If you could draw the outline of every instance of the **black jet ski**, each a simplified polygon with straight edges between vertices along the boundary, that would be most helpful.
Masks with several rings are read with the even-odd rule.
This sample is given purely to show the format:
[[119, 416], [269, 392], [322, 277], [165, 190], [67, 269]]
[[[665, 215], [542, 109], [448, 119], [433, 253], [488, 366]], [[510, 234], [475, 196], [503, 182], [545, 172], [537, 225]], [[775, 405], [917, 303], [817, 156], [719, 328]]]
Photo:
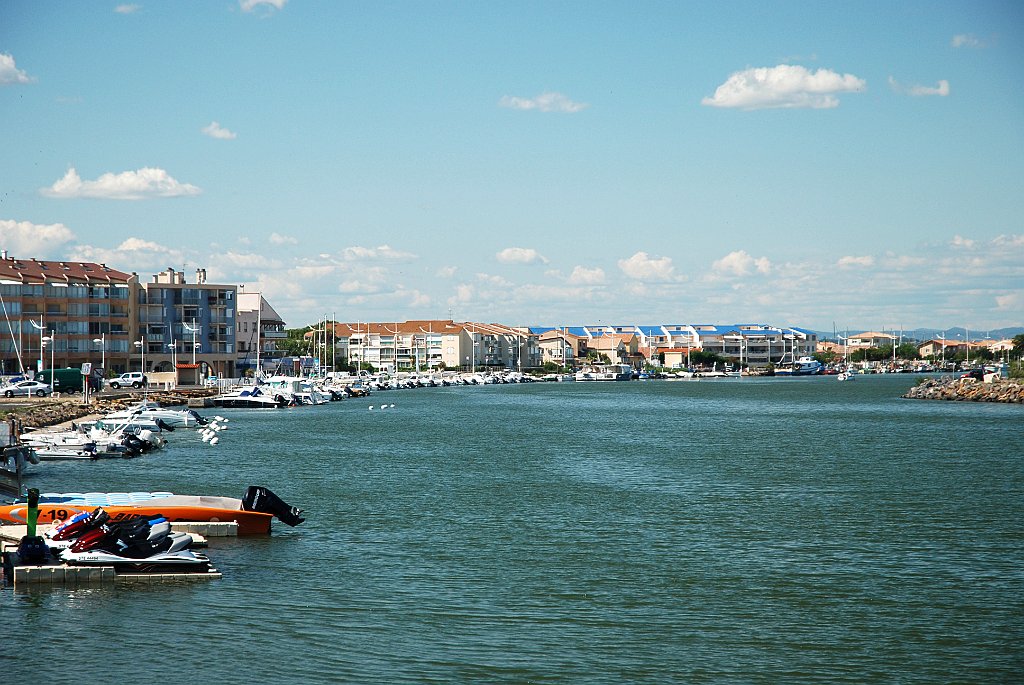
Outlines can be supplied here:
[[141, 571], [151, 571], [174, 567], [185, 567], [191, 570], [204, 570], [210, 567], [207, 556], [190, 551], [192, 537], [185, 533], [171, 533], [169, 521], [162, 517], [150, 519], [139, 519], [101, 525], [85, 533], [60, 554], [60, 560], [73, 565], [104, 565]]

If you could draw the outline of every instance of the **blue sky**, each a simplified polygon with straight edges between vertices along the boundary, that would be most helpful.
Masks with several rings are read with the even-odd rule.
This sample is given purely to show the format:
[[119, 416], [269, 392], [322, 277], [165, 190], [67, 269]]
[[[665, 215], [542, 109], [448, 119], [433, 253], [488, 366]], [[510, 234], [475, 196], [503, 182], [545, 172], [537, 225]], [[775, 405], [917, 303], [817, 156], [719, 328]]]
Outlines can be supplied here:
[[8, 1], [0, 5], [0, 246], [19, 257], [97, 261], [148, 277], [169, 266], [262, 292], [292, 326], [326, 315], [353, 321], [451, 317], [519, 325], [751, 321], [828, 330], [965, 326], [979, 330], [1024, 324], [1024, 5], [1017, 2], [699, 3], [679, 2], [312, 2], [307, 0], [109, 3]]

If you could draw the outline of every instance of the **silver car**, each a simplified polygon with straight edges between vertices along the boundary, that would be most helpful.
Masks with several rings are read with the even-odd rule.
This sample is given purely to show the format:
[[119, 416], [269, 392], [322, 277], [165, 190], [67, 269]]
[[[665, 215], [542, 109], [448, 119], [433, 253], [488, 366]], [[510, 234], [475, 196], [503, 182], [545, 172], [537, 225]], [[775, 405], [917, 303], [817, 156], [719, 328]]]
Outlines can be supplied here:
[[3, 388], [3, 395], [8, 398], [18, 396], [29, 396], [34, 395], [40, 397], [44, 397], [52, 394], [52, 387], [48, 384], [30, 380], [23, 380]]

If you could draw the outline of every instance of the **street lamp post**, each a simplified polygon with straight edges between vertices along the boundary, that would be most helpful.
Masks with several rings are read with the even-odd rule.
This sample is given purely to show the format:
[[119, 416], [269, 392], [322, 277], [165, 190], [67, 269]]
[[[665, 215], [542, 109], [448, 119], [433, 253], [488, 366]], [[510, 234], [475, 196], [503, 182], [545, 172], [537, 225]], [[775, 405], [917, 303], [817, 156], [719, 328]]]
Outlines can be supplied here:
[[43, 316], [41, 314], [40, 321], [38, 324], [33, 320], [29, 319], [31, 325], [40, 332], [40, 356], [38, 361], [37, 372], [42, 372], [44, 363], [44, 349], [45, 345], [43, 345], [45, 328]]
[[97, 339], [93, 339], [93, 343], [99, 343], [101, 346], [101, 367], [104, 371], [105, 375], [105, 333], [101, 333], [101, 338]]
[[141, 349], [141, 370], [143, 379], [144, 397], [148, 399], [148, 379], [146, 375], [145, 357], [146, 345], [146, 340], [145, 335], [143, 335], [141, 341], [135, 341], [133, 345]]
[[176, 344], [172, 341], [173, 342], [166, 345], [171, 350], [172, 360], [172, 371], [174, 375], [174, 385], [176, 388], [177, 373], [176, 350]]
[[41, 340], [41, 358], [43, 349], [47, 346], [49, 346], [51, 350], [51, 358], [49, 384], [51, 388], [51, 396], [55, 388], [54, 367], [54, 353], [55, 343], [53, 330], [50, 331], [50, 336], [42, 337]]
[[196, 350], [199, 346], [196, 340], [198, 329], [196, 323], [195, 318], [193, 318], [191, 327], [183, 322], [182, 324], [184, 328], [192, 332], [193, 341], [193, 345], [192, 364], [195, 365], [196, 363]]

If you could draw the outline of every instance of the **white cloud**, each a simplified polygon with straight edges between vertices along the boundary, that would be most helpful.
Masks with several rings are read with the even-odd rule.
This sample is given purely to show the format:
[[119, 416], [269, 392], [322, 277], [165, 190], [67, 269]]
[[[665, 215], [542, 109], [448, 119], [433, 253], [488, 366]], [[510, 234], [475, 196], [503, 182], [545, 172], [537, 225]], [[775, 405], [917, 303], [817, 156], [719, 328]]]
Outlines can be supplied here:
[[243, 12], [251, 12], [259, 6], [265, 6], [268, 8], [272, 7], [281, 11], [288, 0], [239, 0], [239, 5]]
[[985, 43], [972, 34], [957, 34], [952, 38], [951, 43], [952, 47], [957, 48], [965, 47], [972, 48], [981, 48], [985, 47]]
[[1001, 235], [993, 239], [993, 244], [1002, 247], [1020, 248], [1024, 246], [1024, 235]]
[[104, 263], [111, 267], [127, 271], [133, 271], [143, 274], [143, 280], [146, 273], [154, 274], [164, 270], [170, 266], [180, 270], [182, 264], [187, 262], [195, 264], [197, 259], [178, 248], [174, 248], [140, 238], [129, 237], [116, 247], [112, 248], [84, 245], [78, 245], [73, 248], [70, 256], [71, 260]]
[[291, 272], [293, 277], [298, 279], [301, 283], [308, 284], [312, 281], [322, 280], [335, 275], [337, 270], [336, 265], [326, 264], [300, 264], [292, 267]]
[[774, 67], [751, 68], [731, 74], [725, 82], [717, 88], [713, 97], [702, 98], [702, 104], [708, 106], [752, 110], [768, 108], [833, 108], [839, 105], [837, 94], [863, 91], [866, 87], [865, 81], [850, 74], [842, 74], [823, 68], [812, 73], [803, 66], [782, 64]]
[[734, 276], [747, 276], [754, 270], [762, 274], [768, 274], [771, 270], [771, 262], [765, 257], [755, 258], [743, 250], [737, 250], [714, 262], [711, 269], [719, 275]]
[[13, 56], [5, 53], [0, 53], [0, 86], [18, 84], [25, 84], [33, 82], [33, 78], [28, 76], [26, 72], [17, 68]]
[[931, 96], [935, 95], [944, 97], [950, 94], [949, 84], [947, 80], [940, 80], [936, 87], [931, 87], [919, 85], [914, 85], [910, 87], [908, 92], [912, 96]]
[[364, 281], [357, 279], [342, 281], [338, 286], [338, 291], [348, 295], [364, 295], [377, 293], [380, 289], [378, 284]]
[[891, 88], [895, 93], [905, 94], [916, 97], [929, 96], [939, 96], [944, 97], [950, 94], [949, 82], [941, 79], [935, 87], [917, 85], [905, 86], [900, 83], [893, 77], [889, 76], [888, 81]]
[[867, 256], [843, 256], [837, 261], [837, 265], [841, 268], [862, 267], [871, 267], [875, 262], [874, 257], [869, 255]]
[[605, 282], [605, 272], [600, 268], [589, 269], [582, 266], [576, 265], [568, 279], [570, 283], [578, 285], [596, 285]]
[[891, 252], [887, 252], [879, 263], [883, 268], [898, 271], [923, 266], [929, 261], [924, 256], [900, 255]]
[[269, 269], [278, 267], [280, 263], [268, 258], [263, 255], [255, 253], [240, 253], [228, 250], [228, 252], [218, 256], [220, 268], [223, 269], [227, 266], [245, 270], [250, 270]]
[[1020, 312], [1024, 312], [1024, 292], [1016, 292], [995, 296], [996, 309], [1000, 311], [1005, 311], [1017, 313], [1019, 317]]
[[473, 300], [475, 291], [473, 285], [469, 284], [461, 284], [456, 287], [455, 292], [448, 300], [448, 305], [460, 304], [470, 302]]
[[406, 252], [396, 250], [387, 245], [383, 245], [375, 248], [370, 248], [359, 246], [354, 246], [343, 249], [342, 258], [346, 261], [369, 260], [404, 260], [415, 259], [416, 255]]
[[457, 271], [457, 267], [453, 266], [445, 266], [438, 269], [435, 274], [438, 278], [447, 279], [453, 278]]
[[237, 134], [234, 132], [221, 126], [217, 121], [213, 121], [208, 125], [200, 130], [205, 135], [212, 138], [226, 140], [232, 140], [237, 138]]
[[400, 291], [400, 295], [407, 298], [407, 304], [411, 307], [425, 307], [431, 304], [432, 298], [427, 294], [423, 293], [416, 289]]
[[556, 92], [546, 92], [533, 98], [526, 98], [514, 96], [503, 96], [499, 101], [499, 106], [519, 110], [535, 110], [543, 112], [576, 113], [585, 109], [590, 105], [573, 101], [566, 96]]
[[269, 237], [270, 242], [275, 245], [284, 245], [288, 244], [293, 245], [297, 245], [298, 241], [296, 238], [279, 234], [275, 232], [272, 232]]
[[496, 257], [499, 262], [506, 263], [517, 263], [521, 264], [540, 263], [547, 263], [549, 260], [532, 248], [509, 247], [497, 253]]
[[45, 225], [36, 224], [26, 221], [0, 220], [0, 245], [9, 252], [11, 257], [26, 258], [54, 255], [58, 251], [67, 243], [72, 241], [75, 237], [71, 230], [62, 223]]
[[159, 197], [181, 197], [198, 195], [202, 190], [194, 185], [179, 182], [162, 169], [146, 167], [135, 171], [128, 171], [118, 174], [108, 173], [104, 174], [94, 181], [82, 181], [74, 168], [69, 169], [65, 176], [57, 181], [51, 187], [40, 190], [41, 194], [49, 197], [66, 199], [71, 198], [87, 198], [129, 200], [135, 200]]
[[949, 244], [955, 248], [972, 249], [975, 245], [975, 241], [971, 239], [963, 237], [959, 235], [955, 235]]
[[659, 281], [663, 282], [677, 280], [671, 258], [667, 257], [655, 258], [650, 257], [646, 252], [640, 251], [629, 258], [617, 262], [619, 268], [630, 278], [641, 281]]
[[116, 13], [127, 14], [131, 14], [136, 12], [141, 9], [141, 6], [137, 4], [121, 4], [116, 6], [114, 10]]
[[477, 273], [476, 277], [479, 282], [492, 286], [504, 289], [510, 288], [513, 284], [502, 276], [482, 273]]

